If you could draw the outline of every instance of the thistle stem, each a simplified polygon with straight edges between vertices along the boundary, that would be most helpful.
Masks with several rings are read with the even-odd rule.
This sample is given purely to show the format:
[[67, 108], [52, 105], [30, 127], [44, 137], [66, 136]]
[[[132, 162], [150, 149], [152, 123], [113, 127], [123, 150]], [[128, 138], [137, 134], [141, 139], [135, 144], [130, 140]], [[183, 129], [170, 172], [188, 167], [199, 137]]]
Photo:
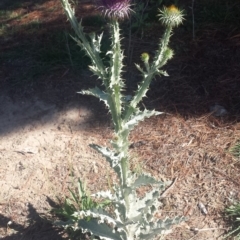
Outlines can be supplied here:
[[173, 27], [170, 25], [167, 26], [161, 41], [159, 45], [159, 50], [158, 50], [154, 61], [151, 67], [151, 68], [155, 70], [155, 71], [161, 67], [165, 64], [164, 58], [164, 54], [168, 46], [170, 39]]
[[129, 148], [128, 139], [128, 134], [122, 131], [123, 122], [122, 115], [122, 104], [121, 100], [122, 96], [121, 91], [123, 90], [124, 84], [121, 78], [123, 54], [121, 49], [120, 36], [120, 30], [118, 21], [116, 18], [112, 18], [110, 25], [110, 31], [112, 40], [111, 51], [112, 57], [110, 61], [110, 66], [109, 70], [110, 78], [110, 82], [108, 90], [110, 95], [112, 104], [110, 110], [114, 123], [115, 133], [118, 138], [115, 145], [115, 149], [117, 153], [122, 155], [120, 162], [121, 167], [122, 171], [122, 181], [120, 182], [122, 191], [122, 196], [124, 196], [124, 200], [126, 205], [127, 213], [129, 210], [129, 202], [128, 195], [123, 192], [127, 185], [127, 180], [129, 169], [129, 161], [128, 152]]
[[123, 57], [121, 48], [120, 37], [120, 31], [119, 24], [116, 18], [112, 18], [110, 25], [110, 30], [112, 41], [110, 55], [111, 53], [112, 57], [110, 60], [110, 66], [109, 71], [110, 79], [109, 86], [105, 86], [107, 87], [111, 97], [111, 101], [114, 103], [111, 105], [112, 109], [110, 109], [114, 123], [115, 131], [117, 134], [122, 128], [122, 122], [121, 113], [122, 109], [121, 102], [121, 96], [122, 98], [121, 92], [124, 85], [122, 80], [121, 78], [122, 66], [123, 68], [122, 61]]

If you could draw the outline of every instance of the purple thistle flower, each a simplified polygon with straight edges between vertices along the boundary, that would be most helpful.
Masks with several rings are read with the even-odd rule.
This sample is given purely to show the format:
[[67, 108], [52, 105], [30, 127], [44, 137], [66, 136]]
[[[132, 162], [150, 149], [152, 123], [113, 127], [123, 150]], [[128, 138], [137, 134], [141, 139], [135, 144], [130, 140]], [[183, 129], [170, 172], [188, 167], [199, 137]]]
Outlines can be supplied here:
[[129, 16], [131, 10], [130, 7], [130, 1], [132, 0], [100, 0], [101, 4], [100, 8], [103, 10], [104, 14], [108, 16], [109, 17], [113, 18], [124, 19], [124, 18]]

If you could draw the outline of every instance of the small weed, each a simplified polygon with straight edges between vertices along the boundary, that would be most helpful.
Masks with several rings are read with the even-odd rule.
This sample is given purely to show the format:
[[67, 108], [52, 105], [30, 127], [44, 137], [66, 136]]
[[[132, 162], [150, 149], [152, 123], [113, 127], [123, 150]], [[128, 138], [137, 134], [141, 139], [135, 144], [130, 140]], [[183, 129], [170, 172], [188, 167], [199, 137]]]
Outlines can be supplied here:
[[235, 146], [234, 146], [229, 150], [231, 154], [235, 157], [240, 157], [240, 141], [238, 141]]
[[[93, 200], [86, 190], [86, 184], [82, 183], [79, 178], [77, 184], [77, 188], [74, 190], [69, 189], [70, 195], [70, 197], [66, 197], [62, 205], [59, 209], [53, 209], [54, 212], [65, 220], [72, 222], [77, 221], [77, 217], [73, 215], [75, 212], [83, 210], [84, 211], [91, 210], [89, 209], [94, 209], [105, 208], [110, 205], [110, 201], [97, 202]], [[81, 230], [77, 231], [73, 231], [73, 229], [69, 228], [68, 227], [67, 232], [69, 235], [70, 239], [73, 239], [78, 236], [81, 235]], [[85, 221], [88, 221], [92, 218], [86, 217]]]
[[[225, 237], [224, 235], [224, 239], [226, 239], [231, 236], [235, 238], [232, 239], [240, 240], [240, 202], [236, 202], [236, 200], [230, 207], [226, 208], [226, 214], [229, 219], [229, 221], [231, 224], [231, 229]], [[240, 156], [240, 141], [238, 141], [229, 151], [233, 156], [239, 158]]]
[[240, 240], [240, 202], [237, 203], [233, 204], [229, 207], [226, 209], [226, 213], [228, 217], [229, 217], [232, 224], [232, 228], [226, 236], [224, 236], [224, 239], [226, 239], [231, 236], [235, 238], [233, 239]]

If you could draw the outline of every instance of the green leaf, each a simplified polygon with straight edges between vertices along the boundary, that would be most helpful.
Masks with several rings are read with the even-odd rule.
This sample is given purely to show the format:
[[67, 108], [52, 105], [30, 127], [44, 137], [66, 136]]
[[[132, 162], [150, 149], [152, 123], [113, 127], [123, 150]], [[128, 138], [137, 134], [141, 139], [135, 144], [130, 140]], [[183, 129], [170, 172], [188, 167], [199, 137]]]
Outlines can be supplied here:
[[97, 87], [95, 87], [95, 88], [87, 90], [84, 90], [80, 92], [77, 92], [84, 95], [89, 95], [94, 96], [100, 99], [101, 102], [102, 100], [109, 109], [109, 103], [108, 105], [109, 98], [109, 94], [104, 92], [104, 91], [101, 90]]
[[160, 112], [153, 110], [152, 111], [144, 109], [146, 110], [142, 111], [139, 110], [134, 114], [135, 115], [130, 117], [132, 118], [125, 123], [124, 123], [122, 128], [121, 135], [125, 137], [126, 138], [129, 134], [134, 128], [134, 127], [138, 125], [141, 120], [142, 122], [145, 118], [149, 118], [149, 117], [161, 114], [163, 114], [163, 112]]

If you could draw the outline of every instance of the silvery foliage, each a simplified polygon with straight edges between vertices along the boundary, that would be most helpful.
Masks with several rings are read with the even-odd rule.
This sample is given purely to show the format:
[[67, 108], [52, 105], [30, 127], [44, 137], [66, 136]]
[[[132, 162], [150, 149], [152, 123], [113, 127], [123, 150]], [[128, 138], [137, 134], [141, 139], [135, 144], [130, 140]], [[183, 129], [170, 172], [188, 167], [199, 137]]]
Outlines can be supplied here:
[[[90, 232], [92, 237], [97, 236], [101, 239], [123, 240], [144, 239], [153, 239], [155, 235], [166, 234], [172, 225], [183, 221], [183, 217], [177, 217], [173, 219], [155, 219], [154, 216], [160, 205], [158, 200], [168, 183], [163, 183], [148, 175], [143, 174], [137, 175], [131, 172], [129, 166], [129, 134], [139, 122], [150, 117], [161, 113], [154, 110], [141, 110], [138, 106], [139, 102], [145, 97], [152, 79], [157, 75], [166, 75], [168, 74], [160, 69], [173, 55], [172, 50], [168, 48], [168, 45], [172, 30], [171, 26], [167, 27], [152, 63], [149, 63], [149, 56], [146, 52], [142, 56], [142, 60], [144, 64], [144, 68], [136, 64], [137, 69], [141, 72], [142, 79], [134, 95], [131, 99], [123, 94], [125, 86], [122, 76], [123, 63], [123, 52], [121, 48], [121, 38], [118, 20], [114, 17], [110, 19], [109, 25], [111, 38], [111, 46], [107, 54], [110, 60], [106, 67], [101, 57], [100, 58], [102, 34], [98, 35], [92, 33], [87, 36], [83, 31], [83, 27], [77, 20], [75, 16], [74, 11], [67, 0], [61, 0], [63, 7], [76, 35], [74, 39], [90, 58], [92, 63], [90, 69], [96, 76], [102, 80], [104, 91], [97, 87], [87, 90], [81, 91], [81, 94], [91, 95], [96, 97], [103, 101], [111, 115], [114, 126], [115, 137], [112, 141], [112, 149], [93, 144], [90, 146], [103, 155], [109, 163], [111, 167], [116, 173], [119, 179], [119, 184], [115, 185], [112, 192], [108, 191], [99, 192], [93, 195], [102, 199], [110, 200], [114, 209], [114, 213], [110, 213], [103, 209], [90, 209], [86, 211], [77, 211], [73, 214], [73, 218], [66, 222], [58, 222], [59, 225], [76, 230], [80, 229], [84, 232]], [[139, 187], [144, 185], [151, 185], [152, 190], [146, 193], [143, 198], [139, 198], [136, 191]]]

